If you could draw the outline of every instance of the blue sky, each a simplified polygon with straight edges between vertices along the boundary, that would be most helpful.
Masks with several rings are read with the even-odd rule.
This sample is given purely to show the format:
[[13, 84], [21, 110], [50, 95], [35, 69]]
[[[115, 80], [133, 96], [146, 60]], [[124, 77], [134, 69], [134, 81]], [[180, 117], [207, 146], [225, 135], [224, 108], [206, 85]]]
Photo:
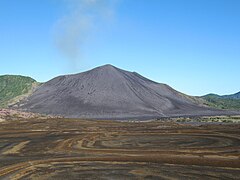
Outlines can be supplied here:
[[[41, 82], [49, 80], [57, 75], [81, 72], [105, 64], [110, 64], [131, 71], [135, 71], [155, 81], [165, 83], [182, 92], [192, 95], [202, 95], [208, 93], [228, 94], [240, 91], [240, 85], [239, 81], [240, 73], [240, 0], [234, 0], [116, 0], [104, 0], [104, 3], [96, 7], [87, 7], [84, 12], [77, 12], [83, 9], [74, 7], [82, 5], [83, 1], [99, 1], [97, 0], [0, 0], [0, 74], [17, 74], [30, 76]], [[62, 38], [60, 29], [68, 25], [59, 26], [59, 22], [72, 21], [72, 25], [77, 18], [85, 22], [85, 17], [89, 15], [88, 10], [92, 11], [93, 19], [87, 18], [91, 22], [87, 28], [78, 27], [74, 30], [81, 30], [81, 34], [77, 34], [79, 51], [73, 59], [56, 44], [56, 36], [62, 42], [72, 43]], [[96, 12], [96, 8], [101, 9]]]

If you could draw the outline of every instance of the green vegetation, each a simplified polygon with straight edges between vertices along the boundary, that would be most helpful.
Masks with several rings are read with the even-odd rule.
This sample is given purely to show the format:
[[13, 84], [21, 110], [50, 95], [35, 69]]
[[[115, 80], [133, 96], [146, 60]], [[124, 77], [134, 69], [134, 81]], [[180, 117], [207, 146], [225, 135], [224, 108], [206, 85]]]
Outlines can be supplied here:
[[186, 118], [183, 117], [181, 118], [172, 119], [176, 121], [174, 122], [183, 123], [194, 123], [192, 124], [197, 123], [240, 123], [240, 116], [209, 116], [211, 117], [204, 116], [206, 117], [202, 117]]
[[201, 97], [206, 100], [206, 105], [216, 108], [221, 109], [227, 109], [236, 110], [240, 110], [240, 99], [228, 98], [220, 96], [214, 94], [211, 94]]
[[13, 102], [15, 98], [16, 98], [25, 94], [28, 94], [32, 89], [32, 88], [38, 84], [35, 80], [29, 77], [20, 76], [14, 75], [2, 75], [4, 76], [0, 76], [0, 108], [5, 108], [8, 106], [9, 102]]

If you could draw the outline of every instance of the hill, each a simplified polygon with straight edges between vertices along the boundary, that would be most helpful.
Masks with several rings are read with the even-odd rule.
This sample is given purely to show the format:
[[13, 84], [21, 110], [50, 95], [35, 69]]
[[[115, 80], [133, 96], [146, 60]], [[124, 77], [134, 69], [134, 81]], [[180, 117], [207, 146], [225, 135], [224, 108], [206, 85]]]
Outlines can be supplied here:
[[215, 94], [209, 94], [201, 97], [207, 101], [207, 105], [210, 105], [208, 106], [220, 109], [225, 109], [236, 110], [240, 110], [240, 92], [232, 95], [226, 95], [222, 96]]
[[32, 89], [37, 86], [38, 83], [33, 79], [29, 77], [14, 75], [2, 75], [4, 76], [0, 76], [0, 108], [4, 108], [8, 107], [9, 104], [12, 104], [17, 102], [26, 96], [28, 96]]
[[237, 93], [229, 95], [226, 95], [222, 96], [223, 98], [230, 99], [240, 99], [240, 92]]
[[131, 72], [120, 69], [110, 65], [105, 65], [80, 74], [66, 75], [57, 77], [43, 84], [30, 96], [25, 100], [18, 104], [18, 108], [28, 111], [46, 114], [60, 115], [65, 117], [78, 118], [112, 119], [141, 118], [180, 116], [212, 115], [226, 113], [223, 111], [219, 111], [209, 108], [201, 106], [197, 103], [195, 98], [183, 94], [171, 88], [170, 86], [152, 81], [142, 76], [135, 72]]

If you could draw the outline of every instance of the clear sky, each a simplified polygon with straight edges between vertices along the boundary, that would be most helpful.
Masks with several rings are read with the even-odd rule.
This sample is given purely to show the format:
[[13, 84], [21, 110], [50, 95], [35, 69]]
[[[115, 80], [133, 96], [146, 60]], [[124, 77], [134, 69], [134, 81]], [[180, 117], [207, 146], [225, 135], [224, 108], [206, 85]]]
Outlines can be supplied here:
[[57, 75], [81, 72], [105, 64], [110, 64], [131, 71], [135, 71], [155, 81], [165, 83], [182, 92], [192, 95], [202, 95], [208, 93], [228, 94], [240, 91], [240, 85], [239, 81], [240, 73], [240, 0], [235, 0], [0, 0], [0, 74], [17, 74], [30, 76], [41, 82], [49, 80]]

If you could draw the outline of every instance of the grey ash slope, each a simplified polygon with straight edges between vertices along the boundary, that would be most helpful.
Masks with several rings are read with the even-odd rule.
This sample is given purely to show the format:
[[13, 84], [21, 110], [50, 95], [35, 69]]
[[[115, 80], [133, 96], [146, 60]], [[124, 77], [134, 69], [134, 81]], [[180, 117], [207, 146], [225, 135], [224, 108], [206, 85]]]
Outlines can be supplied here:
[[217, 114], [221, 111], [217, 111], [200, 106], [194, 103], [191, 98], [176, 91], [167, 85], [154, 82], [134, 72], [130, 72], [122, 70], [110, 65], [105, 65], [83, 73], [73, 75], [59, 76], [45, 83], [41, 86], [24, 102], [23, 101], [19, 108], [29, 111], [48, 114], [61, 115], [66, 117], [81, 118], [112, 119], [139, 118], [162, 117], [171, 116], [194, 115], [200, 115]]

